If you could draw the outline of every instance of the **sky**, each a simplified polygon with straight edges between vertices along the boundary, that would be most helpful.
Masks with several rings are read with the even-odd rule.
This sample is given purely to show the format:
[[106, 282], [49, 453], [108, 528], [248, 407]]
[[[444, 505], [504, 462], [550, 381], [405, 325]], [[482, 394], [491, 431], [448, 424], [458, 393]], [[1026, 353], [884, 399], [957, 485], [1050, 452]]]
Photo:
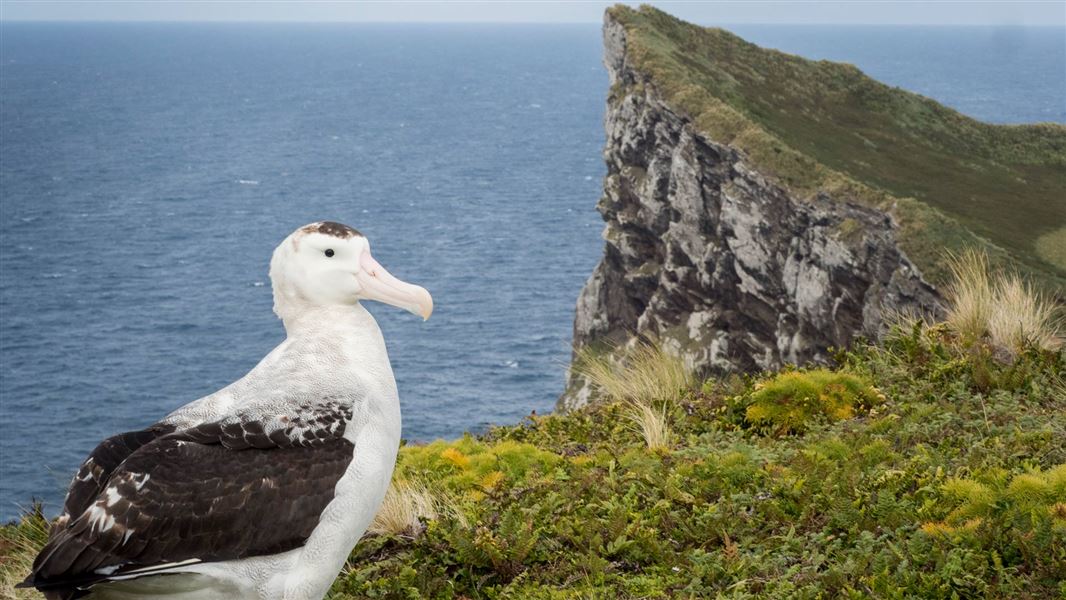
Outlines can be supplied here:
[[[0, 0], [0, 20], [117, 21], [302, 21], [367, 22], [515, 22], [596, 23], [601, 20], [604, 9], [614, 2], [594, 0], [484, 0], [476, 1], [424, 0], [313, 0], [301, 2], [278, 0], [116, 0], [104, 1], [80, 0]], [[1066, 27], [1066, 0], [926, 0], [748, 0], [744, 1], [690, 0], [650, 3], [688, 21], [704, 24], [770, 23], [775, 24], [895, 24], [918, 25], [1050, 25]]]

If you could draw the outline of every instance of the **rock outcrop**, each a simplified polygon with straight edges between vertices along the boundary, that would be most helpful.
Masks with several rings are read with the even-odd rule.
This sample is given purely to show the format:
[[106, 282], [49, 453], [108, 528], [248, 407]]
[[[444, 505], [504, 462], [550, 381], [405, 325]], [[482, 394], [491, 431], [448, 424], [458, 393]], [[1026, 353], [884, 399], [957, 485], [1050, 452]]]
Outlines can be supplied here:
[[[652, 82], [628, 63], [626, 29], [608, 14], [604, 25], [605, 61], [612, 85], [605, 122], [607, 175], [598, 208], [605, 221], [605, 254], [578, 298], [574, 329], [574, 348], [601, 342], [623, 345], [641, 337], [655, 339], [703, 373], [749, 371], [827, 360], [827, 348], [843, 346], [858, 336], [877, 337], [887, 316], [900, 312], [938, 312], [939, 295], [898, 247], [893, 219], [885, 212], [820, 194], [813, 198], [798, 198], [753, 167], [741, 150], [708, 138], [684, 115], [667, 104]], [[590, 399], [590, 389], [581, 376], [571, 371], [560, 409], [578, 408]]]

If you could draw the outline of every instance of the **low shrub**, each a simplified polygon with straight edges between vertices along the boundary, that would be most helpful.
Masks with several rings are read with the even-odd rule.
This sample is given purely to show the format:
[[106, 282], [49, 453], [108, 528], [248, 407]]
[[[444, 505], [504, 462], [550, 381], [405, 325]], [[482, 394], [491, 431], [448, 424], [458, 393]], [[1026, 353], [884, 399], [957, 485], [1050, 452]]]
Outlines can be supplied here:
[[859, 411], [869, 409], [885, 397], [875, 388], [861, 378], [851, 374], [820, 369], [786, 372], [774, 376], [770, 379], [756, 384], [745, 412], [746, 420], [759, 430], [778, 436], [805, 431], [814, 420], [821, 419], [832, 421], [851, 418]]
[[1047, 470], [1035, 469], [1011, 475], [1004, 470], [997, 470], [980, 476], [950, 478], [940, 486], [940, 502], [936, 512], [944, 513], [943, 518], [924, 523], [920, 529], [937, 542], [948, 546], [988, 551], [995, 570], [1023, 568], [1033, 576], [1066, 582], [1066, 464], [1060, 464]]

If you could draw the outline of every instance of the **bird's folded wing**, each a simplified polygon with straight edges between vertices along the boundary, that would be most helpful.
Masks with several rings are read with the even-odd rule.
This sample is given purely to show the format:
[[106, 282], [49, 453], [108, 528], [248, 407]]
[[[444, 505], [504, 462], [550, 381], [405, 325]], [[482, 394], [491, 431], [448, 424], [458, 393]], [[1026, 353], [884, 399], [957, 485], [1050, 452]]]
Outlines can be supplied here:
[[302, 546], [318, 522], [321, 512], [334, 496], [334, 488], [353, 457], [354, 445], [342, 436], [350, 413], [339, 406], [265, 419], [236, 417], [165, 435], [140, 446], [113, 471], [104, 486], [84, 511], [52, 534], [25, 583], [41, 588], [82, 585], [153, 567], [182, 562], [218, 561], [278, 553]]
[[54, 527], [63, 528], [69, 521], [71, 515], [79, 515], [87, 509], [101, 491], [115, 469], [134, 452], [142, 446], [162, 436], [174, 431], [175, 427], [161, 424], [157, 424], [145, 429], [122, 433], [111, 437], [100, 443], [80, 466], [69, 487], [61, 517], [55, 522]]

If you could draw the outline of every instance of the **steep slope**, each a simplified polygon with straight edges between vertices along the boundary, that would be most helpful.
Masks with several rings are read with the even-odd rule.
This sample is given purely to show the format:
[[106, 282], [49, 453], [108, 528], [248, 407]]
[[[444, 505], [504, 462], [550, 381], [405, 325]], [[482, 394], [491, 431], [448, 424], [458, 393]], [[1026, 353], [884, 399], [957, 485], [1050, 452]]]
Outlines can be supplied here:
[[[1028, 267], [1064, 277], [1066, 265], [1037, 243], [1066, 235], [1066, 126], [1055, 124], [1009, 126], [984, 124], [921, 96], [873, 80], [851, 65], [806, 59], [755, 46], [726, 31], [689, 25], [649, 6], [637, 11], [621, 5], [608, 12], [606, 25], [626, 37], [623, 62], [637, 81], [652, 86], [671, 107], [688, 116], [699, 131], [718, 142], [743, 150], [751, 163], [802, 198], [824, 190], [843, 200], [854, 200], [896, 212], [895, 199], [912, 198], [936, 209], [1007, 252]], [[934, 268], [941, 256], [922, 254], [921, 236], [913, 215], [897, 214], [904, 226], [904, 246], [934, 281], [945, 275]]]
[[[1012, 264], [1052, 290], [1065, 290], [1062, 267], [1053, 264], [1066, 222], [1066, 128], [1056, 125], [996, 126], [980, 123], [914, 94], [879, 84], [849, 65], [811, 61], [755, 46], [725, 31], [691, 26], [653, 8], [616, 6], [604, 17], [605, 61], [612, 83], [606, 118], [606, 180], [598, 208], [605, 218], [605, 255], [579, 297], [574, 330], [575, 348], [624, 343], [641, 336], [659, 340], [703, 372], [750, 371], [826, 359], [826, 348], [844, 346], [857, 336], [877, 337], [887, 316], [900, 312], [938, 314], [945, 253], [980, 246], [1000, 265]], [[580, 407], [589, 398], [584, 379], [572, 373], [560, 408]]]

